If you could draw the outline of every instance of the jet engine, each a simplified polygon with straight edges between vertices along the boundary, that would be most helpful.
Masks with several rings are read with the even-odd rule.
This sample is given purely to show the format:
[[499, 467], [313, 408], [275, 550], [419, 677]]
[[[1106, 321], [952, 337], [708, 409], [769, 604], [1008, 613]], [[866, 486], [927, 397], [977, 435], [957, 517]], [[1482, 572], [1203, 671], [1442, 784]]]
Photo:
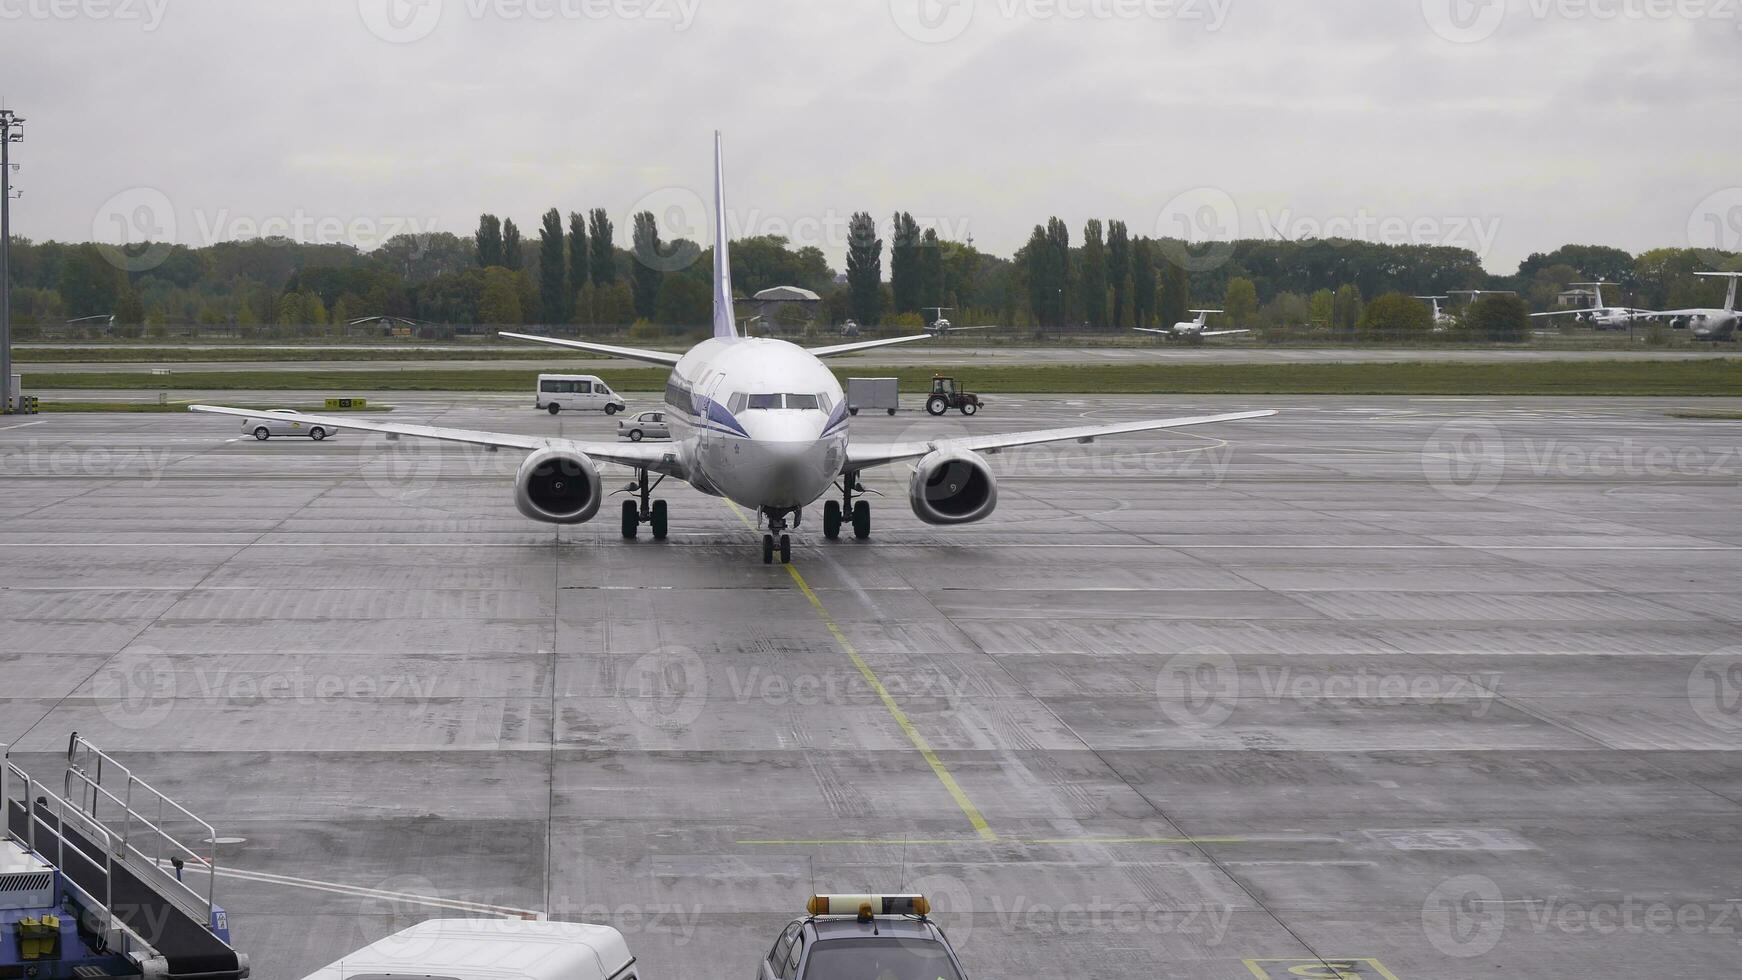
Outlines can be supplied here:
[[515, 477], [515, 504], [522, 515], [534, 520], [556, 524], [578, 524], [589, 520], [598, 512], [603, 498], [602, 481], [595, 463], [584, 454], [554, 449], [545, 449], [530, 454], [521, 465]]
[[910, 502], [915, 515], [928, 524], [943, 525], [972, 523], [988, 517], [995, 509], [997, 498], [996, 479], [985, 459], [976, 453], [960, 450], [937, 450], [922, 458], [918, 463], [910, 483]]

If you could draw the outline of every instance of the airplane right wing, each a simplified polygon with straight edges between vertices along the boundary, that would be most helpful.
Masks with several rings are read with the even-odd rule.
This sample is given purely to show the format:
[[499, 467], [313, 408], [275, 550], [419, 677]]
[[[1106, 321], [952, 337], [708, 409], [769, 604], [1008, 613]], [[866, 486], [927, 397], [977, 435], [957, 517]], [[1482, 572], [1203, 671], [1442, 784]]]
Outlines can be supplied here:
[[588, 351], [615, 357], [669, 366], [675, 366], [682, 356], [675, 353], [636, 348], [623, 347], [556, 338], [499, 331], [499, 337], [538, 342]]
[[964, 450], [994, 454], [1003, 449], [1065, 441], [1088, 443], [1107, 436], [1267, 417], [1278, 414], [1274, 409], [1249, 412], [1073, 427], [901, 443], [874, 444], [849, 442], [847, 468], [855, 470], [922, 457], [938, 450]]
[[608, 443], [586, 442], [557, 438], [404, 423], [379, 422], [349, 417], [296, 413], [289, 414], [205, 405], [189, 405], [189, 411], [201, 413], [319, 425], [332, 429], [384, 433], [491, 447], [534, 451], [552, 448], [575, 451], [597, 460], [633, 468], [641, 468], [687, 480], [687, 471], [678, 443]]
[[1173, 331], [1161, 328], [1155, 328], [1133, 327], [1136, 331], [1167, 336], [1173, 335]]

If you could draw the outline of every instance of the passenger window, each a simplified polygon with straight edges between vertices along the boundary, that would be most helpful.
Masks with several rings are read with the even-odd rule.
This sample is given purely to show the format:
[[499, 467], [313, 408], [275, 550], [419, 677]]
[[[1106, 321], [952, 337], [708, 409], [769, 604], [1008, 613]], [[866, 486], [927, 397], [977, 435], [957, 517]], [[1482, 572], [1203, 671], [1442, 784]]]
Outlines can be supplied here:
[[592, 393], [593, 387], [591, 382], [583, 381], [575, 383], [575, 389], [576, 393]]
[[780, 974], [782, 980], [793, 980], [797, 975], [798, 967], [803, 953], [804, 943], [802, 935], [796, 937], [792, 945], [785, 964]]
[[541, 382], [540, 388], [542, 392], [549, 393], [557, 393], [562, 391], [560, 382], [547, 380]]
[[798, 929], [799, 925], [795, 923], [788, 926], [778, 938], [769, 955], [769, 961], [772, 973], [778, 975], [782, 972]]

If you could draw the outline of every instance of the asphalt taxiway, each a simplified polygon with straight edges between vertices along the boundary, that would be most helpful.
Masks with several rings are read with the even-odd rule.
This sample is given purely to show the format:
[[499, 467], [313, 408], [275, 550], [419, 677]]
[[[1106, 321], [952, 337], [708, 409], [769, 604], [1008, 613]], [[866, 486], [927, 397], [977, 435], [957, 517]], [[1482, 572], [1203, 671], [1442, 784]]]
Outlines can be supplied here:
[[[618, 925], [651, 977], [745, 976], [811, 890], [925, 890], [975, 976], [1285, 977], [1308, 964], [1341, 964], [1347, 977], [1715, 977], [1735, 972], [1742, 924], [1742, 511], [1742, 423], [1670, 418], [1674, 400], [1007, 396], [975, 418], [860, 417], [853, 431], [871, 440], [1275, 406], [1280, 417], [1000, 456], [1000, 511], [979, 527], [931, 529], [906, 509], [904, 467], [873, 472], [874, 541], [825, 543], [813, 526], [796, 535], [793, 567], [762, 566], [747, 514], [670, 482], [671, 540], [620, 540], [609, 500], [598, 522], [561, 530], [524, 521], [509, 497], [516, 455], [344, 435], [325, 442], [247, 439], [227, 417], [83, 414], [0, 419], [0, 737], [40, 776], [76, 729], [212, 820], [223, 840], [218, 897], [259, 977], [290, 979], [428, 915], [552, 914]], [[509, 396], [395, 395], [395, 420], [609, 439], [604, 417], [542, 416]]]

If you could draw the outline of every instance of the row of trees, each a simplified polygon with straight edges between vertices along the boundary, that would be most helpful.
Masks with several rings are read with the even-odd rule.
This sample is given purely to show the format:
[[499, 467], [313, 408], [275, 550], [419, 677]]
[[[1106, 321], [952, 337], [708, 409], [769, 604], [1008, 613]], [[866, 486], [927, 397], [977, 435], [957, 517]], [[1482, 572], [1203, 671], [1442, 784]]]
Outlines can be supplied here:
[[[1574, 245], [1530, 256], [1512, 276], [1490, 276], [1468, 249], [1322, 240], [1253, 240], [1203, 245], [1132, 235], [1124, 221], [1089, 219], [1074, 242], [1071, 228], [1056, 216], [1037, 226], [1011, 259], [980, 252], [972, 242], [947, 241], [903, 211], [883, 225], [863, 211], [850, 220], [844, 276], [839, 283], [822, 250], [770, 235], [733, 241], [734, 281], [742, 297], [775, 285], [798, 285], [821, 295], [820, 321], [908, 327], [932, 319], [945, 307], [956, 322], [1044, 329], [1118, 330], [1185, 319], [1189, 307], [1214, 304], [1227, 310], [1226, 323], [1243, 326], [1308, 326], [1359, 335], [1369, 297], [1442, 293], [1457, 289], [1514, 289], [1532, 309], [1548, 309], [1569, 283], [1600, 279], [1616, 284], [1605, 300], [1653, 309], [1717, 304], [1723, 286], [1691, 276], [1692, 271], [1742, 268], [1742, 255], [1690, 249], [1655, 249], [1636, 256], [1610, 247]], [[566, 213], [554, 207], [541, 215], [535, 240], [525, 241], [515, 221], [486, 213], [469, 240], [447, 233], [396, 236], [367, 254], [352, 247], [261, 239], [196, 247], [154, 245], [132, 248], [13, 239], [14, 320], [22, 325], [113, 315], [122, 324], [342, 325], [350, 319], [386, 315], [440, 324], [561, 324], [613, 328], [641, 322], [685, 329], [709, 322], [711, 250], [688, 240], [663, 241], [653, 213], [633, 214], [628, 249], [616, 246], [617, 231], [606, 209]]]

